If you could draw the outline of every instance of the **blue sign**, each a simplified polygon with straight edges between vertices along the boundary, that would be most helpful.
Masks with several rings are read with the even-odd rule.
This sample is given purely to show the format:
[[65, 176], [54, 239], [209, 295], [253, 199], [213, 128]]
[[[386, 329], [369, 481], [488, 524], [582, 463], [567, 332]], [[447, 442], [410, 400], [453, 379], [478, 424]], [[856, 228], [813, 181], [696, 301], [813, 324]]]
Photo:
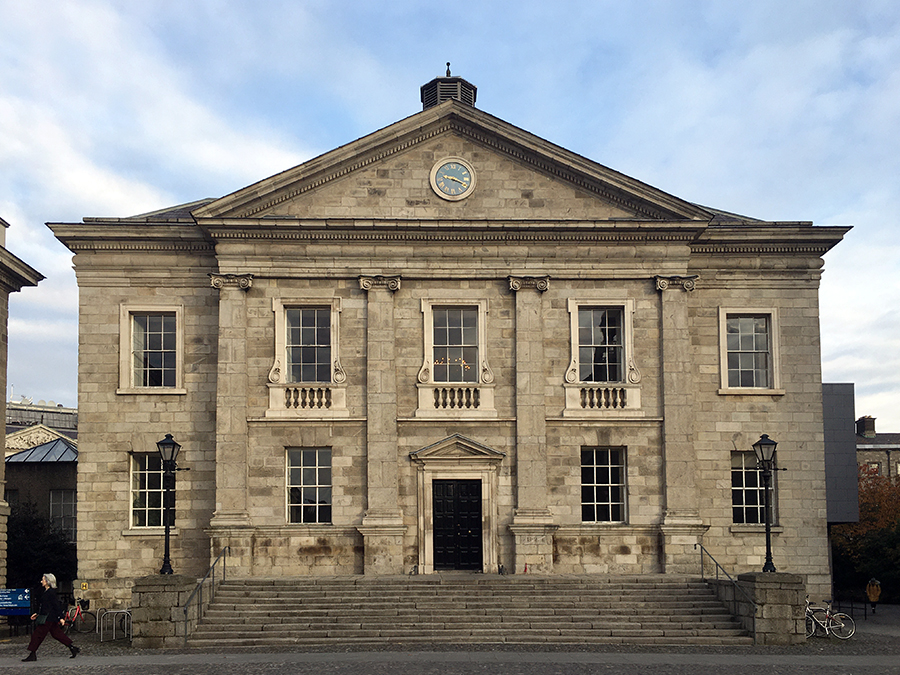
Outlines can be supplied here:
[[25, 588], [23, 589], [0, 589], [0, 616], [21, 615], [27, 615], [31, 614], [31, 600], [30, 589]]

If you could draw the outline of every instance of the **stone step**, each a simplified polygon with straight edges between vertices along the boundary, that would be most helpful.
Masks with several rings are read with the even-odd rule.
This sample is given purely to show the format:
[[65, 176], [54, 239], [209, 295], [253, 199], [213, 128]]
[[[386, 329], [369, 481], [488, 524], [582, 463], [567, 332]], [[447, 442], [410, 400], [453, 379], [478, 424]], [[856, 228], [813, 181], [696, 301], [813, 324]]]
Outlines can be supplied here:
[[223, 581], [201, 624], [190, 638], [191, 646], [222, 644], [224, 635], [228, 646], [324, 645], [330, 644], [487, 643], [696, 644], [752, 644], [752, 639], [728, 613], [704, 582], [687, 578], [651, 576], [646, 578], [485, 576], [473, 575], [446, 578], [442, 575], [387, 578], [347, 577], [288, 579], [244, 579]]

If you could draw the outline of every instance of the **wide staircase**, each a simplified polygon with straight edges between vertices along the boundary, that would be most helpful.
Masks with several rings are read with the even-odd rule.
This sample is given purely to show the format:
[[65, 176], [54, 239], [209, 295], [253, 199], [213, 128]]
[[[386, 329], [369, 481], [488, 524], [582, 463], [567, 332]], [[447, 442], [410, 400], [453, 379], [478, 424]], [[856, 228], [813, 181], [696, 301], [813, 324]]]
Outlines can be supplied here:
[[362, 576], [227, 580], [221, 584], [200, 625], [193, 631], [188, 644], [197, 647], [271, 647], [336, 645], [538, 643], [575, 644], [716, 645], [752, 644], [752, 638], [734, 619], [702, 580], [667, 576], [614, 577], [596, 576], [547, 577], [528, 575], [505, 576], [457, 574], [378, 578]]

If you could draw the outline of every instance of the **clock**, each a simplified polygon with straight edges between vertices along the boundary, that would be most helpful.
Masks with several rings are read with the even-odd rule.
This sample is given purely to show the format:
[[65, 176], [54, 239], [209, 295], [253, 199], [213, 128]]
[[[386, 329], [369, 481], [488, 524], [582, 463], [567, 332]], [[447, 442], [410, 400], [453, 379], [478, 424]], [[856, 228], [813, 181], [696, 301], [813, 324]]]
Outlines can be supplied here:
[[457, 157], [448, 157], [437, 162], [431, 172], [431, 185], [438, 196], [450, 201], [457, 201], [469, 196], [473, 192], [475, 184], [475, 171], [467, 161]]

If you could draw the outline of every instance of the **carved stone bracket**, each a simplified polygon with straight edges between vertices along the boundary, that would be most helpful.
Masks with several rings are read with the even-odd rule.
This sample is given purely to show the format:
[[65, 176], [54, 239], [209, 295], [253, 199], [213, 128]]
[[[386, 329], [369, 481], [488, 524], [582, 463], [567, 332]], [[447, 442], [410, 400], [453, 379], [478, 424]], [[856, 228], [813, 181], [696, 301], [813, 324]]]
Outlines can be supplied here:
[[253, 274], [224, 274], [210, 273], [211, 286], [217, 289], [221, 289], [227, 287], [234, 287], [247, 292], [252, 286]]
[[550, 276], [539, 277], [517, 276], [508, 276], [509, 290], [516, 292], [524, 288], [532, 288], [541, 293], [549, 290], [549, 286]]
[[374, 288], [385, 288], [391, 292], [395, 292], [400, 289], [401, 283], [401, 278], [399, 275], [395, 276], [362, 276], [358, 277], [360, 289], [364, 291], [368, 291]]
[[694, 290], [696, 286], [696, 281], [699, 277], [698, 275], [682, 276], [657, 276], [654, 277], [657, 291], [664, 291], [673, 288], [680, 288], [689, 292]]

